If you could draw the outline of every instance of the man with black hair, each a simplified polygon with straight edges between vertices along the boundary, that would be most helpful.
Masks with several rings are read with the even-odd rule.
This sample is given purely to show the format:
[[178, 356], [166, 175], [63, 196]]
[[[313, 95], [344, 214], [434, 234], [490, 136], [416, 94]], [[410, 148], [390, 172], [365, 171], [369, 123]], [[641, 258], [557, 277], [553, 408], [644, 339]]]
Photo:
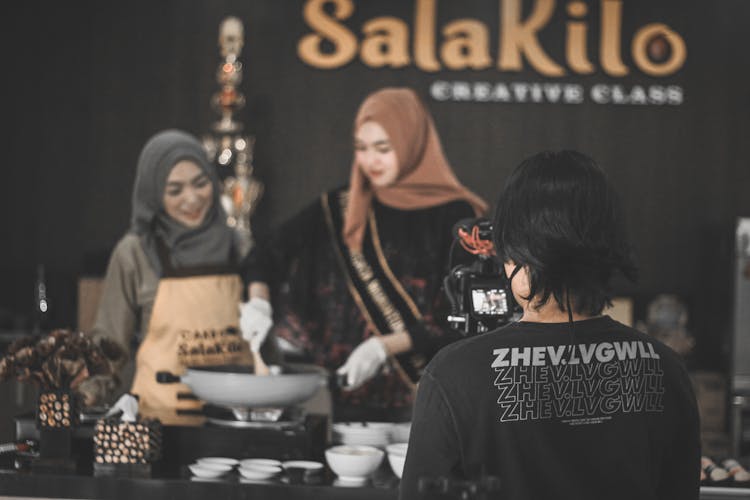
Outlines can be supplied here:
[[[618, 271], [633, 281], [635, 274], [617, 196], [599, 167], [589, 157], [576, 152], [540, 153], [522, 162], [511, 175], [498, 202], [493, 228], [497, 256], [503, 263], [514, 297], [524, 312], [521, 320], [499, 329], [445, 347], [429, 364], [420, 382], [400, 494], [401, 499], [448, 498], [428, 489], [430, 484], [457, 493], [471, 484], [490, 484], [481, 477], [499, 476], [500, 493], [475, 498], [582, 500], [619, 499], [697, 499], [699, 495], [700, 447], [697, 407], [686, 369], [676, 353], [654, 339], [601, 314], [611, 297], [609, 279]], [[429, 481], [438, 477], [448, 478], [450, 482]], [[426, 478], [420, 493], [419, 478]]]

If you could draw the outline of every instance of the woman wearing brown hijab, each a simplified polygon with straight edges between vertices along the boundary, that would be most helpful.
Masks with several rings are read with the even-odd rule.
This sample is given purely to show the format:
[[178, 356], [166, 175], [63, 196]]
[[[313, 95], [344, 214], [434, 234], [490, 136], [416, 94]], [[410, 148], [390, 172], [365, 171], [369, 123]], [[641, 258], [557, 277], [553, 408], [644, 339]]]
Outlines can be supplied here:
[[354, 124], [354, 154], [349, 187], [322, 194], [321, 199], [284, 224], [277, 242], [283, 286], [275, 304], [280, 313], [274, 330], [289, 346], [312, 357], [315, 362], [339, 373], [346, 382], [346, 389], [335, 395], [334, 418], [338, 420], [361, 419], [390, 420], [408, 417], [420, 372], [435, 352], [456, 337], [450, 334], [445, 320], [449, 309], [440, 288], [447, 266], [453, 226], [459, 219], [482, 215], [488, 207], [483, 200], [460, 184], [444, 155], [431, 117], [412, 89], [386, 88], [369, 95], [359, 108]]

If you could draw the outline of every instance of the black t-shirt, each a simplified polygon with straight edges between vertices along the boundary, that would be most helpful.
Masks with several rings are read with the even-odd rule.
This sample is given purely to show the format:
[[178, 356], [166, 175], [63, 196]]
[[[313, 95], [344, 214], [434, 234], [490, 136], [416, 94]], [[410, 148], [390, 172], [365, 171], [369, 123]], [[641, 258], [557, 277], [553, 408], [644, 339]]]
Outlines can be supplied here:
[[486, 498], [541, 500], [660, 499], [698, 499], [699, 491], [700, 450], [698, 413], [692, 388], [683, 363], [672, 350], [650, 337], [604, 316], [571, 323], [539, 323], [521, 322], [447, 346], [430, 362], [420, 383], [400, 495], [402, 499], [438, 498], [434, 492], [423, 497], [418, 491], [419, 478], [453, 477], [453, 486], [488, 475], [500, 478], [501, 493]]

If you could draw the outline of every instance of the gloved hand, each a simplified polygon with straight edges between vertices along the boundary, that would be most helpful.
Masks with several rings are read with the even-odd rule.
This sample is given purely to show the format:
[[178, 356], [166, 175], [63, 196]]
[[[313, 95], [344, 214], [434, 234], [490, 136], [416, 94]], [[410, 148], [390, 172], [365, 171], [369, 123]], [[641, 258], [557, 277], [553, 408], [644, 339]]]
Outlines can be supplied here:
[[358, 388], [377, 374], [380, 370], [387, 359], [388, 355], [384, 345], [377, 337], [370, 337], [355, 348], [349, 356], [346, 362], [337, 371], [338, 374], [346, 374], [347, 378], [347, 386], [343, 389], [350, 390]]
[[139, 402], [137, 398], [131, 394], [127, 393], [122, 395], [108, 411], [105, 415], [105, 418], [110, 417], [118, 413], [121, 413], [120, 420], [127, 422], [136, 422], [139, 411]]
[[239, 304], [240, 316], [240, 327], [243, 337], [250, 345], [252, 352], [259, 352], [261, 346], [265, 340], [273, 324], [271, 304], [265, 299], [254, 297], [247, 302]]

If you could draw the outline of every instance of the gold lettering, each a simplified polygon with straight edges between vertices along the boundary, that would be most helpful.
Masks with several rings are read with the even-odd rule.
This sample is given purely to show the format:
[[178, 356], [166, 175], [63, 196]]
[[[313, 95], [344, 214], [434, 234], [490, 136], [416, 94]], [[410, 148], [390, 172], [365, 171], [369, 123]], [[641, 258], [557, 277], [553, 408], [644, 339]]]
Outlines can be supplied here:
[[[665, 76], [673, 73], [680, 69], [686, 60], [687, 53], [686, 44], [680, 35], [664, 24], [654, 23], [642, 27], [634, 36], [631, 47], [633, 58], [637, 66], [645, 73], [652, 76]], [[655, 63], [647, 56], [647, 48], [648, 44], [653, 38], [662, 35], [671, 48], [670, 58], [666, 61], [662, 63]]]
[[536, 32], [546, 25], [554, 11], [555, 5], [555, 0], [537, 0], [531, 15], [525, 22], [521, 23], [521, 0], [506, 0], [502, 2], [500, 53], [498, 64], [499, 70], [518, 71], [522, 70], [521, 53], [525, 54], [530, 64], [540, 73], [546, 76], [561, 76], [565, 75], [565, 70], [551, 59], [543, 50], [536, 36]]
[[396, 68], [407, 66], [410, 62], [408, 51], [408, 44], [409, 30], [407, 24], [403, 21], [394, 17], [380, 17], [367, 22], [363, 26], [363, 33], [368, 37], [362, 42], [360, 53], [363, 63], [372, 67], [379, 67], [388, 66]]
[[435, 53], [435, 39], [436, 13], [435, 0], [417, 0], [415, 15], [414, 57], [417, 67], [425, 71], [433, 72], [441, 69], [440, 64], [436, 58]]
[[443, 34], [446, 39], [441, 48], [441, 57], [446, 67], [455, 70], [469, 68], [477, 70], [489, 68], [492, 64], [489, 52], [489, 38], [488, 31], [485, 25], [479, 21], [467, 19], [461, 19], [450, 23], [443, 28]]
[[[351, 0], [309, 0], [304, 8], [303, 16], [306, 22], [315, 32], [302, 37], [298, 44], [298, 55], [302, 61], [312, 66], [325, 69], [332, 69], [340, 67], [348, 63], [357, 55], [357, 37], [343, 25], [335, 21], [345, 19], [352, 15], [354, 6]], [[333, 43], [335, 47], [334, 53], [323, 53], [320, 48], [324, 38]], [[328, 3], [334, 3], [334, 19], [326, 14], [323, 7]]]
[[623, 76], [629, 74], [629, 69], [622, 63], [620, 47], [621, 32], [622, 0], [603, 0], [601, 6], [602, 10], [601, 15], [600, 55], [601, 59], [601, 64], [605, 72], [612, 76]]
[[[583, 22], [569, 21], [567, 25], [566, 57], [568, 64], [574, 72], [581, 74], [588, 74], [594, 72], [594, 68], [587, 55], [587, 24]], [[585, 3], [578, 1], [568, 3], [567, 10], [570, 17], [581, 18], [587, 14], [587, 7]]]

